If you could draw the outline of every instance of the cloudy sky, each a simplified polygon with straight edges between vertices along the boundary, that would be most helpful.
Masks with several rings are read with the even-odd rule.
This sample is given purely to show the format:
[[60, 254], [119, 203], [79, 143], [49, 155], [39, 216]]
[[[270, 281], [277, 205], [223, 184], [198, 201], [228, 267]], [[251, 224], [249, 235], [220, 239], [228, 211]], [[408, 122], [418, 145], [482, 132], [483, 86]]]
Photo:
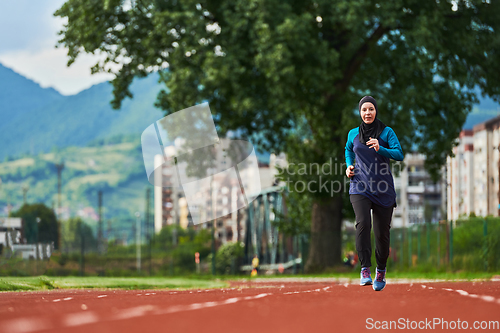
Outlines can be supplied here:
[[54, 17], [53, 14], [66, 0], [0, 0], [0, 63], [20, 74], [38, 83], [43, 87], [52, 87], [64, 95], [70, 95], [75, 94], [95, 84], [112, 79], [111, 74], [104, 74], [90, 75], [90, 68], [97, 60], [91, 56], [87, 55], [82, 56], [70, 67], [66, 66], [68, 58], [64, 48], [55, 48], [58, 38], [57, 32], [61, 30], [64, 23], [62, 19]]

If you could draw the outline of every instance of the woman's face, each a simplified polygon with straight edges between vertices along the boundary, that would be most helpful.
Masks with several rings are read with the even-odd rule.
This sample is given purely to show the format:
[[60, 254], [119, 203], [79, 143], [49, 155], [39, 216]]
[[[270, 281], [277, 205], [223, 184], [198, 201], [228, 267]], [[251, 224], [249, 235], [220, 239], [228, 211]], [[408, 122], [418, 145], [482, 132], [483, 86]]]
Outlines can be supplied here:
[[366, 124], [370, 124], [375, 120], [376, 114], [376, 110], [373, 104], [369, 102], [364, 102], [361, 108], [360, 114], [362, 119]]

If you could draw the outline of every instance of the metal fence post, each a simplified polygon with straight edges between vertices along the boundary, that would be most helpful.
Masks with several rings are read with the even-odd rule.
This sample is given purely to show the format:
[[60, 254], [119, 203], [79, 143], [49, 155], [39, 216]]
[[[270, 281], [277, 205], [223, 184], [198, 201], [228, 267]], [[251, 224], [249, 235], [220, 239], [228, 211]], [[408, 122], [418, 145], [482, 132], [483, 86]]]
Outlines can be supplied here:
[[404, 233], [406, 228], [402, 227], [404, 228], [401, 228], [401, 247], [400, 245], [401, 251], [401, 256], [400, 254], [401, 262], [401, 269], [404, 269]]
[[421, 239], [420, 234], [421, 226], [419, 223], [417, 226], [417, 261], [420, 262], [421, 258]]
[[450, 246], [449, 251], [449, 259], [450, 265], [452, 268], [453, 256], [453, 221], [450, 221], [450, 222], [449, 245]]
[[437, 236], [437, 265], [439, 268], [440, 264], [440, 227], [439, 222], [436, 226]]
[[487, 245], [487, 223], [486, 219], [483, 219], [483, 239], [484, 237], [483, 244], [484, 263], [484, 270], [487, 271], [488, 269], [487, 254], [488, 250]]
[[430, 223], [426, 223], [426, 227], [427, 243], [427, 249], [426, 253], [427, 261], [429, 261], [430, 255]]
[[408, 245], [409, 261], [409, 267], [412, 267], [412, 228], [411, 225], [408, 229], [408, 241], [409, 247]]

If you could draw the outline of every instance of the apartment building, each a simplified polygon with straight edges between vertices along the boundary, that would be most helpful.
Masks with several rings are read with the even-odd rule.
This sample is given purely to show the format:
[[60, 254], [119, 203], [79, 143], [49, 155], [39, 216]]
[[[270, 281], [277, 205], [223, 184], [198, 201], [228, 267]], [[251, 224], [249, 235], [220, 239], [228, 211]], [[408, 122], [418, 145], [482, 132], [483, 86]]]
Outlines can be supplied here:
[[448, 178], [448, 219], [455, 220], [463, 216], [467, 216], [474, 212], [477, 216], [499, 216], [500, 176], [500, 116], [474, 126], [472, 130], [466, 130], [462, 131], [453, 150], [455, 156], [447, 158]]
[[[216, 219], [215, 232], [215, 238], [222, 243], [243, 240], [246, 217], [246, 210], [237, 208], [246, 206], [240, 194], [240, 184], [234, 179], [230, 179], [223, 173], [214, 174], [213, 181], [210, 187], [206, 189], [206, 194], [190, 200], [189, 207], [185, 197], [182, 187], [154, 187], [154, 218], [155, 232], [159, 232], [165, 225], [177, 224], [184, 228], [191, 226], [198, 228], [212, 228], [211, 216], [221, 216]], [[276, 157], [271, 153], [270, 161], [259, 160], [258, 164], [260, 179], [260, 187], [264, 189], [272, 186], [276, 172], [274, 165]], [[168, 185], [178, 184], [174, 178], [181, 174], [180, 179], [187, 170], [173, 169], [177, 166], [168, 163], [155, 170], [155, 177], [162, 177], [160, 183]], [[215, 163], [222, 165], [227, 162], [225, 157], [219, 152], [214, 159]], [[246, 179], [245, 172], [252, 172], [252, 169], [240, 170], [241, 178]], [[210, 221], [193, 226], [192, 220]], [[160, 166], [163, 160], [158, 154], [155, 165]], [[221, 139], [221, 145], [229, 145], [229, 140]], [[248, 189], [252, 190], [258, 184], [248, 184]], [[253, 196], [259, 193], [248, 193]]]
[[474, 132], [471, 130], [463, 130], [460, 134], [458, 140], [458, 145], [453, 148], [454, 158], [447, 157], [447, 218], [455, 221], [459, 216], [470, 215], [474, 210], [475, 191], [474, 176], [475, 172], [474, 165]]
[[407, 227], [413, 224], [429, 222], [437, 222], [444, 217], [446, 197], [446, 189], [445, 175], [435, 183], [427, 172], [424, 167], [425, 159], [425, 155], [416, 153], [406, 153], [403, 163], [397, 163], [392, 166], [397, 198], [397, 206], [394, 211], [392, 227]]

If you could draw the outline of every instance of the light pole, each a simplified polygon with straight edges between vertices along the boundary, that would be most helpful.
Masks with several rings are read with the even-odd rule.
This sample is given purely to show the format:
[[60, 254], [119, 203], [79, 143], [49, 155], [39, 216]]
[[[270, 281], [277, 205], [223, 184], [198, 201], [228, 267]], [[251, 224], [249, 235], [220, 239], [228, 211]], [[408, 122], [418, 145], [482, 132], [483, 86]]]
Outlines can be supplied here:
[[136, 217], [136, 247], [137, 267], [137, 271], [140, 272], [141, 270], [141, 242], [140, 238], [141, 232], [141, 225], [140, 214], [141, 213], [137, 212], [135, 213]]
[[27, 202], [27, 193], [29, 189], [29, 185], [25, 184], [23, 186], [22, 184], [23, 198], [23, 203], [26, 204]]
[[61, 161], [60, 163], [56, 163], [55, 166], [57, 171], [58, 181], [58, 212], [57, 217], [60, 218], [61, 210], [61, 175], [62, 171], [64, 168], [64, 162]]
[[39, 245], [39, 223], [41, 222], [41, 218], [40, 217], [36, 217], [36, 230], [37, 228], [36, 237], [36, 259], [38, 260], [40, 256]]

